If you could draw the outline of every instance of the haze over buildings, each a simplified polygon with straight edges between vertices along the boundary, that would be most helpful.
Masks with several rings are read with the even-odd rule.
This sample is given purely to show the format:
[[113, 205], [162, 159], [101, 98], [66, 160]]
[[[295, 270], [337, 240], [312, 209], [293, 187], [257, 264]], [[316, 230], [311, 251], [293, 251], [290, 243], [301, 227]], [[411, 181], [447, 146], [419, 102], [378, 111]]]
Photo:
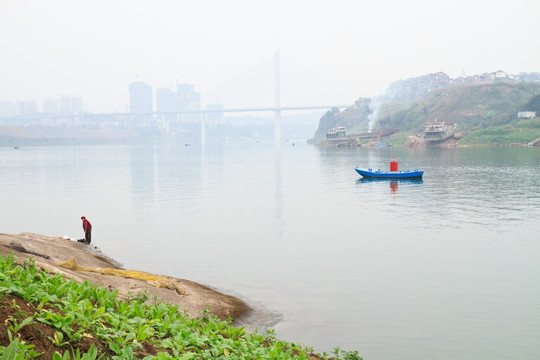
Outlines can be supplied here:
[[144, 82], [137, 81], [129, 85], [130, 93], [130, 112], [137, 113], [162, 112], [176, 112], [201, 110], [201, 93], [194, 91], [194, 84], [177, 84], [175, 92], [169, 88], [160, 88], [155, 90], [155, 105], [154, 107], [152, 87]]
[[67, 95], [63, 95], [57, 98], [45, 98], [41, 103], [37, 100], [21, 100], [13, 102], [7, 101], [0, 101], [0, 116], [32, 116], [40, 114], [41, 115], [76, 115], [81, 114], [86, 110], [81, 96]]
[[[176, 83], [192, 83], [201, 94], [202, 105], [223, 103], [226, 107], [257, 106], [268, 98], [266, 82], [272, 82], [272, 73], [263, 74], [243, 93], [216, 91], [249, 69], [267, 61], [279, 48], [282, 60], [282, 106], [324, 103], [352, 103], [360, 97], [371, 97], [383, 92], [391, 81], [442, 71], [454, 78], [464, 72], [469, 75], [501, 70], [511, 73], [539, 71], [540, 42], [534, 40], [540, 32], [538, 17], [540, 3], [535, 0], [522, 0], [495, 2], [484, 0], [429, 1], [425, 0], [398, 1], [394, 0], [371, 2], [340, 0], [331, 2], [289, 1], [256, 2], [243, 0], [186, 2], [167, 0], [152, 2], [140, 0], [94, 1], [36, 0], [5, 0], [0, 3], [0, 44], [3, 55], [0, 59], [0, 101], [15, 102], [35, 99], [37, 103], [66, 94], [81, 96], [88, 112], [124, 112], [129, 110], [129, 95], [125, 86], [135, 81], [143, 81], [155, 89], [168, 88], [176, 92]], [[226, 97], [239, 103], [230, 105]]]

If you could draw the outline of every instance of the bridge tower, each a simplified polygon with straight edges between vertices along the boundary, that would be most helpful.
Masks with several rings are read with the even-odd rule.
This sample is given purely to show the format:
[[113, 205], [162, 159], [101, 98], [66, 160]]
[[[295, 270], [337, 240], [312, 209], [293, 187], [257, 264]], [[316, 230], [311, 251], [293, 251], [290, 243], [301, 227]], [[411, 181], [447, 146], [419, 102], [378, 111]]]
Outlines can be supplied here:
[[279, 49], [275, 54], [275, 74], [274, 72], [275, 78], [275, 115], [275, 148], [279, 147], [280, 143], [280, 125], [281, 121], [280, 98], [280, 64]]

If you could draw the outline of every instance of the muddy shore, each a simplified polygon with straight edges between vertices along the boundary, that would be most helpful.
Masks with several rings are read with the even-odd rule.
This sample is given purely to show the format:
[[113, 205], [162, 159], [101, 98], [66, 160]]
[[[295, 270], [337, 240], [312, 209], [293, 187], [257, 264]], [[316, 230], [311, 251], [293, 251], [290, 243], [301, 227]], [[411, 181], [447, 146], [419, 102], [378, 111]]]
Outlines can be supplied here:
[[58, 237], [51, 237], [32, 233], [10, 234], [0, 233], [0, 254], [14, 254], [18, 262], [22, 263], [29, 257], [33, 258], [37, 267], [55, 274], [62, 274], [68, 278], [80, 282], [87, 280], [97, 285], [110, 289], [118, 290], [119, 297], [126, 297], [130, 293], [146, 291], [150, 300], [155, 297], [164, 302], [174, 304], [187, 311], [190, 316], [196, 317], [207, 308], [221, 319], [233, 319], [237, 324], [247, 327], [257, 321], [257, 317], [261, 316], [260, 312], [255, 311], [242, 300], [188, 280], [161, 275], [146, 273], [124, 269], [117, 262], [103, 254], [96, 246]]

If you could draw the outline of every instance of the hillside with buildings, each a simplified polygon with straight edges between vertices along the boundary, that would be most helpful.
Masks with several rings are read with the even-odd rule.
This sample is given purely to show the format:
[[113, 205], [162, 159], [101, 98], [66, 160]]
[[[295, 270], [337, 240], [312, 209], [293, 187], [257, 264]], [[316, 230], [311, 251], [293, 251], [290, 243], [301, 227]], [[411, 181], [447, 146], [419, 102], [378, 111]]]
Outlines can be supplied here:
[[427, 122], [435, 120], [458, 124], [458, 130], [465, 134], [478, 130], [517, 122], [521, 118], [535, 117], [540, 109], [532, 109], [531, 100], [535, 95], [540, 94], [540, 73], [524, 73], [517, 75], [510, 75], [501, 71], [464, 78], [451, 79], [444, 73], [429, 74], [392, 83], [385, 93], [370, 99], [361, 98], [343, 112], [336, 109], [329, 111], [322, 117], [312, 142], [324, 140], [328, 131], [339, 126], [347, 128], [347, 135], [371, 131], [375, 133], [387, 129], [393, 129], [402, 134], [415, 134], [422, 131]]

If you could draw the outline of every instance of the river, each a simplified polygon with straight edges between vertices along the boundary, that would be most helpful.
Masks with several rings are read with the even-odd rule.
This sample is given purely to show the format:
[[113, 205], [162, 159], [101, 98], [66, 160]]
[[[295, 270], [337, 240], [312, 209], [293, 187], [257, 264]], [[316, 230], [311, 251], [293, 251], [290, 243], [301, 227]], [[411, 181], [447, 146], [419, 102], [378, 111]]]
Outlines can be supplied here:
[[[312, 347], [318, 352], [331, 352], [335, 346], [345, 350], [358, 350], [363, 359], [540, 359], [540, 148], [471, 148], [416, 150], [397, 148], [321, 148], [299, 142], [283, 142], [277, 151], [272, 142], [208, 143], [206, 148], [171, 143], [109, 146], [63, 146], [0, 148], [0, 231], [6, 233], [33, 232], [51, 236], [83, 237], [80, 218], [83, 214], [93, 223], [93, 244], [128, 268], [189, 279], [234, 295], [271, 316], [261, 319], [273, 328], [279, 338]], [[355, 166], [386, 169], [394, 156], [401, 170], [425, 170], [423, 181], [363, 181], [354, 170]]]

